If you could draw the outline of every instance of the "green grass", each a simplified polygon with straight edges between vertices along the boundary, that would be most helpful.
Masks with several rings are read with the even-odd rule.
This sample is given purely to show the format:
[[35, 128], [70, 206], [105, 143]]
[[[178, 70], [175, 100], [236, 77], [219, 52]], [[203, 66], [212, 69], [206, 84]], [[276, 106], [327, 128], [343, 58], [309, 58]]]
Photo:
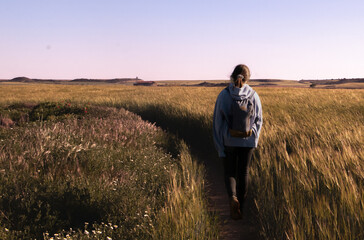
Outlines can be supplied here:
[[[104, 239], [108, 237], [114, 239], [158, 239], [172, 236], [176, 239], [187, 236], [192, 239], [216, 238], [217, 232], [210, 224], [215, 225], [213, 217], [206, 209], [203, 191], [203, 171], [201, 167], [193, 164], [187, 146], [154, 125], [144, 121], [136, 115], [121, 109], [80, 105], [73, 103], [62, 104], [47, 102], [32, 106], [17, 103], [0, 110], [2, 118], [13, 118], [15, 125], [0, 129], [1, 152], [0, 157], [0, 193], [1, 227], [0, 234], [1, 239], [26, 238], [49, 239], [53, 237], [79, 239]], [[187, 209], [192, 209], [196, 220], [175, 218]], [[17, 121], [17, 115], [24, 115], [27, 121]], [[184, 230], [180, 232], [170, 231], [172, 226]], [[186, 199], [194, 199], [188, 203]], [[180, 204], [181, 199], [186, 205]]]

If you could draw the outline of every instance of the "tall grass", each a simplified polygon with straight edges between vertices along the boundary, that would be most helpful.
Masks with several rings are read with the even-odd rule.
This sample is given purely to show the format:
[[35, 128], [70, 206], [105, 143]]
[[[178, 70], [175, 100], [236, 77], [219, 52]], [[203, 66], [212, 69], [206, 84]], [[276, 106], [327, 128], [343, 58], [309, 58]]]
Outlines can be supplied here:
[[[0, 193], [1, 227], [0, 234], [1, 239], [28, 238], [115, 239], [158, 239], [172, 236], [164, 230], [173, 226], [179, 226], [182, 231], [173, 233], [175, 238], [187, 235], [192, 239], [215, 238], [217, 231], [208, 224], [214, 224], [214, 220], [204, 207], [205, 202], [202, 191], [204, 183], [198, 180], [204, 176], [201, 167], [192, 164], [187, 146], [150, 123], [142, 121], [140, 117], [121, 109], [87, 106], [75, 106], [71, 103], [42, 103], [38, 105], [26, 104], [15, 104], [0, 110], [3, 119], [11, 117], [15, 122], [18, 115], [25, 115], [29, 121], [18, 121], [18, 125], [0, 129], [1, 152], [0, 157]], [[186, 209], [197, 209], [193, 212], [199, 217], [194, 220], [188, 219], [177, 219], [175, 215]], [[194, 199], [185, 205], [180, 205], [179, 200]], [[174, 157], [167, 152], [174, 153]]]
[[204, 188], [204, 181], [203, 177], [205, 176], [203, 169], [199, 164], [191, 158], [191, 155], [186, 145], [182, 141], [180, 156], [181, 164], [181, 168], [179, 172], [172, 172], [172, 177], [170, 180], [168, 200], [163, 208], [161, 213], [158, 217], [157, 226], [153, 236], [154, 239], [217, 239], [218, 228], [216, 219], [212, 219], [211, 213], [208, 212], [206, 198]]
[[253, 165], [252, 169], [255, 203], [259, 211], [259, 216], [263, 232], [266, 238], [275, 239], [360, 239], [364, 237], [364, 156], [363, 143], [364, 118], [363, 91], [328, 90], [314, 91], [299, 91], [279, 90], [277, 96], [270, 96], [269, 102], [262, 93], [265, 110], [265, 123], [261, 146], [255, 154], [260, 160]]
[[[259, 146], [255, 152], [254, 160], [251, 167], [251, 186], [250, 191], [257, 214], [257, 218], [262, 236], [268, 239], [362, 239], [364, 235], [364, 154], [363, 150], [364, 112], [364, 90], [330, 90], [275, 88], [256, 88], [263, 105], [264, 124]], [[171, 87], [151, 87], [95, 86], [54, 86], [34, 85], [13, 87], [1, 86], [0, 91], [6, 97], [0, 100], [2, 104], [20, 101], [25, 97], [30, 101], [39, 101], [45, 99], [68, 99], [85, 103], [89, 102], [105, 105], [123, 107], [138, 113], [145, 118], [156, 122], [164, 128], [176, 133], [190, 144], [192, 152], [211, 161], [213, 149], [211, 136], [212, 112], [217, 95], [223, 88]], [[37, 94], [26, 94], [17, 98], [26, 89], [31, 89]]]

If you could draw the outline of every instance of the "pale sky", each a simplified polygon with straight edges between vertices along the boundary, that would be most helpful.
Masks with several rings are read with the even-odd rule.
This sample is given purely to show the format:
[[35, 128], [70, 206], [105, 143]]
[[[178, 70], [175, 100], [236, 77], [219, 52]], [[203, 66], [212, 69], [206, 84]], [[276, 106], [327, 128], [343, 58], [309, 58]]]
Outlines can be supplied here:
[[243, 63], [250, 67], [253, 78], [307, 79], [355, 78], [364, 77], [364, 1], [360, 0], [221, 0], [18, 0], [0, 0], [0, 79], [8, 79], [20, 76], [32, 78], [55, 79], [96, 78], [101, 79], [131, 77], [138, 77], [145, 80], [195, 80], [228, 79], [235, 65]]

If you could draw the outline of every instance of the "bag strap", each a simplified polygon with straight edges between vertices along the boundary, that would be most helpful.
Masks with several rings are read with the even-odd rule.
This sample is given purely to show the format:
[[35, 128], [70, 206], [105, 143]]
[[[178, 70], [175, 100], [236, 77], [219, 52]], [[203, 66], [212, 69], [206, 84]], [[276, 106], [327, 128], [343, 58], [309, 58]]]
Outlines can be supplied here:
[[254, 96], [255, 92], [252, 88], [252, 90], [251, 93], [248, 95], [248, 99], [250, 99]]

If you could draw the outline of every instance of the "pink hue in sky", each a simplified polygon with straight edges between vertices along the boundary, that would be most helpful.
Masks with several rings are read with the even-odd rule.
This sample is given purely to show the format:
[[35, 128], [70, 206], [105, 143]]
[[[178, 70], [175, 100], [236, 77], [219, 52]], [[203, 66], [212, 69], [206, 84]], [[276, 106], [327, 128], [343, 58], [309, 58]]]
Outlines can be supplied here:
[[1, 2], [0, 13], [0, 79], [6, 79], [22, 76], [33, 78], [54, 79], [95, 78], [101, 79], [129, 77], [137, 77], [147, 80], [198, 79], [228, 79], [229, 75], [236, 64], [245, 63], [251, 68], [253, 78], [308, 79], [352, 78], [364, 77], [364, 2], [360, 0], [348, 1], [337, 0], [307, 1], [271, 0], [230, 0], [226, 1], [216, 0], [153, 0], [110, 0], [106, 1], [96, 0], [10, 0]]

